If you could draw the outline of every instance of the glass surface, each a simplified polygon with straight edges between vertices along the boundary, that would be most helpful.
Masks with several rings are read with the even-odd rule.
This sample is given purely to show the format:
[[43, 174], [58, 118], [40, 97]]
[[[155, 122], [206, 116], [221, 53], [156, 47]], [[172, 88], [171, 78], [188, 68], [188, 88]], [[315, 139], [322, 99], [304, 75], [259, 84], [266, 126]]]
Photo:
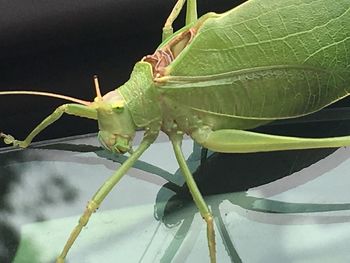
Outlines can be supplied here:
[[[218, 262], [350, 262], [349, 244], [350, 240], [350, 150], [346, 148], [335, 149], [290, 151], [270, 153], [242, 154], [213, 154], [197, 169], [199, 162], [198, 153], [189, 157], [189, 163], [201, 191], [208, 195], [206, 199], [215, 217], [216, 238]], [[3, 149], [0, 154], [0, 262], [54, 262], [88, 201], [106, 178], [116, 170], [125, 157], [113, 156], [100, 148], [95, 135], [38, 144], [32, 148], [24, 150]], [[100, 209], [93, 216], [68, 254], [67, 262], [209, 262], [205, 225], [192, 202], [185, 187], [181, 187], [183, 182], [170, 144], [165, 136], [161, 136], [144, 154], [134, 168], [129, 171], [102, 204]], [[192, 140], [186, 139], [182, 145], [187, 159], [192, 152]]]

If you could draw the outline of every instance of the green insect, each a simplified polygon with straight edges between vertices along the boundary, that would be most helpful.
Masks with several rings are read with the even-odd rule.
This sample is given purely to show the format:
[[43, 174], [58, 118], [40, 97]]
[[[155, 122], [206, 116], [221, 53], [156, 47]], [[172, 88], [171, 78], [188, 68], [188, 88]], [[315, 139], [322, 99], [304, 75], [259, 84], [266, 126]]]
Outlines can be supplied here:
[[[15, 140], [12, 136], [0, 133], [6, 143], [25, 148], [39, 132], [55, 121], [64, 113], [97, 120], [99, 128], [98, 138], [106, 149], [116, 154], [129, 152], [130, 156], [121, 166], [101, 187], [92, 198], [56, 262], [62, 262], [82, 229], [107, 195], [139, 157], [154, 141], [160, 131], [166, 133], [171, 141], [178, 163], [195, 202], [207, 226], [207, 236], [211, 263], [216, 261], [215, 238], [212, 214], [200, 192], [187, 165], [181, 149], [182, 136], [187, 133], [195, 142], [212, 151], [238, 153], [345, 146], [350, 144], [350, 136], [318, 139], [278, 136], [246, 131], [276, 120], [295, 118], [315, 112], [349, 95], [350, 87], [350, 0], [329, 1], [325, 0], [250, 0], [238, 7], [222, 14], [208, 13], [197, 19], [196, 0], [187, 0], [186, 23], [178, 32], [173, 33], [172, 25], [186, 1], [178, 0], [163, 28], [163, 41], [153, 54], [146, 56], [136, 64], [129, 80], [122, 86], [102, 96], [95, 77], [95, 83], [97, 95], [93, 103], [56, 94], [24, 91], [12, 92], [2, 91], [0, 95], [25, 94], [52, 96], [76, 102], [60, 106], [31, 132], [24, 141]], [[132, 150], [132, 141], [137, 129], [145, 130], [142, 142], [136, 149]]]

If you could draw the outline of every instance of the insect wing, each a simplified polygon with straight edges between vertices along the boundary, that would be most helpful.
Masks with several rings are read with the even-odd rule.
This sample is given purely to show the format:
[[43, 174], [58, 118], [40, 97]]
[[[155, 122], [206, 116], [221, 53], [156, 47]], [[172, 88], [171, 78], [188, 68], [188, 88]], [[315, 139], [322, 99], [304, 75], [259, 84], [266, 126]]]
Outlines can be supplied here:
[[259, 124], [263, 121], [296, 117], [312, 113], [348, 95], [350, 79], [350, 63], [348, 54], [350, 50], [350, 2], [346, 0], [338, 1], [331, 5], [326, 1], [270, 1], [252, 0], [219, 16], [209, 18], [202, 23], [191, 42], [167, 68], [168, 75], [164, 76], [160, 86], [170, 106], [174, 104], [198, 114], [210, 115], [214, 118], [232, 118], [236, 120], [244, 120], [250, 124]]

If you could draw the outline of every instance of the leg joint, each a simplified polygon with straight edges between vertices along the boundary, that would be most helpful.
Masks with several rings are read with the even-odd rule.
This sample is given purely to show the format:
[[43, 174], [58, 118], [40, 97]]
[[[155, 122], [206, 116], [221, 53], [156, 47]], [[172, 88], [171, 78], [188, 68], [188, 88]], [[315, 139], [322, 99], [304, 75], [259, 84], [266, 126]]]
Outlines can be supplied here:
[[205, 221], [209, 224], [213, 224], [213, 217], [211, 213], [209, 212], [203, 215], [202, 216]]
[[85, 210], [84, 214], [80, 217], [79, 221], [79, 225], [86, 226], [87, 222], [88, 224], [89, 219], [92, 214], [93, 213], [97, 210], [98, 206], [98, 204], [97, 203], [93, 201], [89, 201], [89, 202]]
[[68, 108], [68, 105], [66, 104], [64, 104], [62, 105], [57, 108], [56, 108], [55, 112], [66, 112]]

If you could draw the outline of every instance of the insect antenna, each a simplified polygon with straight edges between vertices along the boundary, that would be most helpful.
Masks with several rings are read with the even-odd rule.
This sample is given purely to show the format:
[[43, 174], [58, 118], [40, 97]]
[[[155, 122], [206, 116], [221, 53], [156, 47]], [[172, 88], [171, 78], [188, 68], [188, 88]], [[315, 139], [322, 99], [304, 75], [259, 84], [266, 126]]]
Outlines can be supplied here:
[[97, 98], [101, 99], [102, 101], [102, 97], [99, 85], [98, 76], [96, 75], [93, 76], [94, 82], [96, 93]]
[[74, 102], [80, 104], [85, 105], [87, 106], [91, 104], [91, 102], [68, 96], [54, 93], [46, 92], [32, 91], [28, 91], [22, 90], [20, 91], [0, 91], [0, 95], [26, 95], [43, 96], [56, 98]]

